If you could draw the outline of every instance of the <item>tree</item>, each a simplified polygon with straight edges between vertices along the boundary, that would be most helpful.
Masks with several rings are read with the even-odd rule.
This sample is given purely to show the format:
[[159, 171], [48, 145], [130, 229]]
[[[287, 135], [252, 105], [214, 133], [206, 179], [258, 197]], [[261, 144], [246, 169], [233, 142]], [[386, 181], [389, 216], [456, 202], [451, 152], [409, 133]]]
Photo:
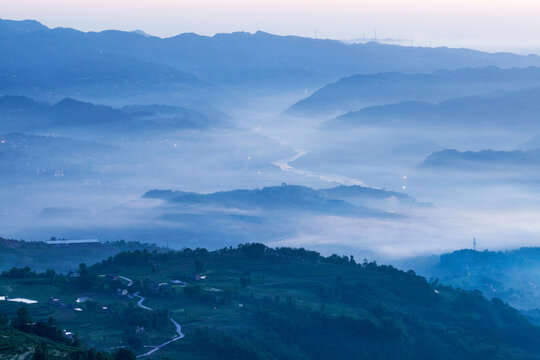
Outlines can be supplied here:
[[6, 326], [8, 324], [9, 320], [8, 316], [4, 315], [5, 314], [0, 314], [0, 328]]
[[143, 341], [135, 332], [130, 330], [126, 330], [124, 333], [123, 338], [124, 342], [131, 348], [137, 350], [141, 349], [143, 346]]
[[251, 279], [248, 274], [248, 276], [242, 276], [240, 279], [241, 285], [244, 289], [245, 288], [251, 283]]
[[136, 356], [130, 351], [125, 349], [120, 349], [115, 353], [114, 358], [116, 360], [136, 360]]
[[197, 259], [194, 260], [195, 273], [197, 274], [201, 274], [204, 270], [205, 269], [204, 264], [201, 260]]
[[96, 277], [90, 271], [85, 263], [81, 263], [77, 272], [79, 276], [77, 280], [78, 284], [81, 289], [90, 289], [93, 287]]
[[32, 358], [32, 360], [44, 360], [49, 359], [46, 343], [45, 342], [41, 342], [40, 348], [37, 349]]
[[23, 306], [18, 309], [16, 318], [12, 320], [12, 326], [20, 330], [26, 330], [29, 325], [32, 321], [28, 313], [28, 312], [27, 308]]
[[55, 328], [56, 327], [55, 320], [52, 316], [50, 316], [47, 321], [47, 325], [52, 328]]
[[55, 271], [56, 270], [50, 269], [48, 269], [47, 271], [46, 269], [45, 276], [49, 278], [53, 278], [57, 275]]

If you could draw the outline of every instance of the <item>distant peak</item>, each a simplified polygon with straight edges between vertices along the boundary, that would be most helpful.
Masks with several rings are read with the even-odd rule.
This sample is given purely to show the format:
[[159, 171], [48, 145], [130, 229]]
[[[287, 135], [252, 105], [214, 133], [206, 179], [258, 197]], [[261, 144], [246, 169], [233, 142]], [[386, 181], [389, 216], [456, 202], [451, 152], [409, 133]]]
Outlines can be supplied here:
[[18, 95], [5, 95], [1, 97], [0, 98], [0, 104], [26, 104], [37, 103], [32, 99], [26, 96]]
[[49, 28], [37, 21], [33, 20], [22, 20], [18, 21], [16, 20], [12, 20], [0, 19], [0, 30], [5, 30], [17, 32], [31, 32], [48, 29]]
[[70, 97], [66, 97], [59, 101], [57, 104], [61, 104], [78, 103], [82, 103], [81, 101], [77, 100], [74, 99]]
[[249, 32], [241, 31], [235, 31], [237, 32], [225, 33], [217, 33], [212, 37], [217, 38], [229, 37], [248, 36], [252, 36], [253, 34]]
[[86, 102], [85, 102], [68, 97], [66, 97], [59, 101], [54, 105], [57, 108], [78, 108], [84, 107], [86, 108], [99, 106], [92, 103]]
[[132, 33], [140, 35], [146, 37], [151, 37], [153, 36], [147, 33], [142, 30], [134, 30], [130, 32], [132, 32]]

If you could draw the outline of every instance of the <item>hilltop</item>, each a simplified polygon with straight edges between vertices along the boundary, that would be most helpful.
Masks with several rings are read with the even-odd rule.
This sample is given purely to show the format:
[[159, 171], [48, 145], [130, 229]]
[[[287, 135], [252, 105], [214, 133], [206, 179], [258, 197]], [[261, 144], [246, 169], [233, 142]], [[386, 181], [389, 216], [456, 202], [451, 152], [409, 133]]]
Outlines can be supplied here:
[[[498, 297], [519, 309], [530, 311], [537, 309], [540, 298], [538, 269], [540, 268], [540, 248], [530, 247], [532, 248], [522, 248], [509, 251], [478, 251], [465, 249], [440, 255], [439, 257], [431, 258], [412, 259], [405, 262], [405, 267], [413, 267], [420, 273], [431, 278], [437, 278], [443, 283], [456, 287], [469, 290], [478, 289], [488, 298]], [[532, 317], [538, 322], [540, 317], [536, 314]]]
[[[533, 340], [540, 335], [540, 329], [530, 323], [518, 312], [498, 299], [487, 300], [479, 292], [454, 289], [436, 282], [430, 283], [412, 271], [406, 272], [371, 262], [357, 263], [352, 257], [335, 255], [324, 257], [315, 252], [302, 249], [280, 248], [272, 249], [260, 244], [245, 244], [237, 247], [210, 251], [203, 249], [187, 249], [162, 253], [144, 251], [124, 252], [92, 266], [80, 265], [76, 277], [41, 274], [16, 269], [4, 273], [0, 279], [0, 292], [8, 291], [11, 298], [18, 296], [36, 300], [38, 304], [28, 305], [29, 315], [38, 320], [53, 315], [59, 325], [80, 336], [81, 340], [98, 349], [127, 346], [137, 354], [145, 354], [150, 350], [143, 345], [164, 344], [149, 355], [149, 359], [162, 357], [200, 359], [214, 358], [227, 359], [369, 359], [378, 358], [411, 359], [415, 358], [454, 359], [458, 356], [464, 359], [493, 358], [538, 359], [539, 344]], [[13, 315], [20, 306], [14, 302], [0, 301], [0, 313]]]
[[216, 118], [212, 118], [200, 112], [183, 107], [154, 105], [140, 106], [135, 105], [127, 106], [122, 109], [77, 100], [70, 98], [65, 98], [53, 104], [42, 102], [23, 96], [7, 95], [0, 97], [0, 131], [7, 132], [33, 132], [54, 129], [71, 129], [78, 128], [106, 130], [114, 132], [137, 131], [150, 131], [192, 128], [197, 129], [216, 126], [220, 126], [220, 120], [226, 116], [214, 110]]
[[51, 245], [46, 242], [33, 242], [18, 240], [11, 240], [0, 238], [0, 271], [9, 269], [22, 264], [40, 272], [50, 269], [54, 269], [58, 272], [67, 272], [74, 269], [81, 263], [93, 263], [123, 251], [133, 250], [155, 250], [160, 249], [155, 245], [121, 241], [92, 244], [66, 245]]

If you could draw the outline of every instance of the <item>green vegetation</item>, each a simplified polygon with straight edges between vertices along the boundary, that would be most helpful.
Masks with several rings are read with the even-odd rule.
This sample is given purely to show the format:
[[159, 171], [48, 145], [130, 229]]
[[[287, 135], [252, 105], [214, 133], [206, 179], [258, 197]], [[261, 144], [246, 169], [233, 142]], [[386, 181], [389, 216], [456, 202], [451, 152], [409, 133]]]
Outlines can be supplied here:
[[[261, 244], [247, 244], [214, 251], [202, 249], [163, 252], [142, 250], [124, 252], [92, 266], [81, 264], [75, 276], [38, 274], [22, 278], [10, 276], [11, 270], [0, 277], [0, 295], [35, 299], [39, 303], [28, 306], [29, 316], [44, 322], [52, 315], [58, 324], [74, 333], [88, 346], [103, 350], [125, 347], [140, 355], [151, 350], [147, 346], [165, 344], [146, 358], [225, 359], [456, 359], [538, 359], [540, 329], [528, 322], [520, 313], [496, 298], [488, 300], [477, 291], [460, 290], [434, 282], [430, 283], [412, 271], [406, 272], [371, 262], [357, 263], [354, 258], [334, 255], [327, 257], [305, 249], [269, 248]], [[15, 318], [20, 305], [7, 301], [0, 301], [0, 312]], [[181, 324], [181, 333], [176, 329], [171, 319]]]
[[69, 333], [65, 333], [57, 327], [54, 318], [50, 317], [46, 322], [39, 321], [33, 322], [26, 307], [21, 307], [17, 310], [17, 314], [11, 319], [4, 315], [0, 315], [0, 360], [9, 359], [16, 359], [23, 360], [27, 359], [38, 360], [55, 360], [59, 359], [80, 360], [128, 360], [136, 358], [130, 351], [123, 349], [111, 354], [82, 347], [79, 340]]
[[10, 240], [0, 238], [0, 270], [6, 270], [22, 264], [31, 268], [36, 271], [44, 271], [48, 269], [53, 269], [58, 272], [67, 272], [77, 267], [81, 262], [88, 263], [94, 263], [123, 251], [130, 251], [147, 249], [152, 251], [159, 248], [155, 245], [121, 241], [92, 244], [50, 245], [45, 242], [37, 242]]
[[[510, 251], [489, 251], [461, 250], [442, 255], [436, 259], [424, 259], [410, 265], [429, 278], [438, 278], [441, 282], [457, 288], [469, 290], [478, 289], [488, 298], [498, 297], [507, 302], [512, 306], [524, 310], [533, 310], [537, 308], [540, 301], [540, 248], [523, 248]], [[536, 316], [539, 321], [540, 317]]]

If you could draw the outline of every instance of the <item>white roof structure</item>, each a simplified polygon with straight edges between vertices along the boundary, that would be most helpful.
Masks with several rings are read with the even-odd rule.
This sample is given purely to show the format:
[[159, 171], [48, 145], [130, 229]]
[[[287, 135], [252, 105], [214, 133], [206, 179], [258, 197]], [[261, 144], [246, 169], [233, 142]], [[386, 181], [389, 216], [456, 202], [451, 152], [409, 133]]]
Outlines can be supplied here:
[[99, 243], [101, 242], [97, 239], [80, 239], [76, 240], [54, 240], [46, 241], [47, 244], [52, 245], [67, 244], [65, 245], [72, 244], [80, 244], [95, 243]]

